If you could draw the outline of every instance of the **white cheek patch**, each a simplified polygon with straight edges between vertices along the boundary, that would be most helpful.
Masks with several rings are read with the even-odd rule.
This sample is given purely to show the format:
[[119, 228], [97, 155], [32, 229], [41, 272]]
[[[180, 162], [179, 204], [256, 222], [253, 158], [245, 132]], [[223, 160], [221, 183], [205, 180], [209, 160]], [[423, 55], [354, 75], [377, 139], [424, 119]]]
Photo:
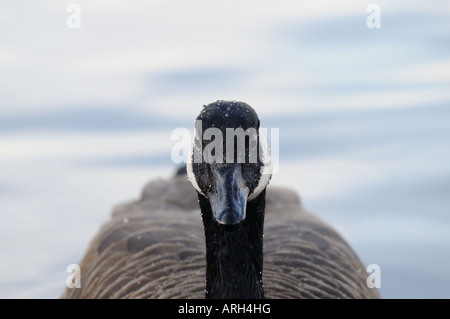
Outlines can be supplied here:
[[272, 174], [272, 160], [270, 152], [270, 148], [265, 135], [263, 131], [260, 128], [259, 133], [259, 156], [262, 163], [261, 170], [261, 176], [258, 183], [257, 187], [253, 191], [253, 193], [249, 195], [248, 200], [251, 200], [255, 198], [265, 189], [269, 182], [271, 178]]
[[187, 176], [189, 180], [195, 189], [200, 193], [205, 196], [206, 196], [201, 190], [196, 180], [195, 173], [194, 175], [193, 168], [194, 152], [194, 148], [196, 148], [196, 152], [201, 152], [201, 151], [197, 146], [196, 139], [198, 139], [198, 137], [196, 132], [194, 129], [194, 139], [192, 140], [192, 144], [190, 148], [189, 147], [189, 152], [187, 158], [186, 168], [187, 172]]

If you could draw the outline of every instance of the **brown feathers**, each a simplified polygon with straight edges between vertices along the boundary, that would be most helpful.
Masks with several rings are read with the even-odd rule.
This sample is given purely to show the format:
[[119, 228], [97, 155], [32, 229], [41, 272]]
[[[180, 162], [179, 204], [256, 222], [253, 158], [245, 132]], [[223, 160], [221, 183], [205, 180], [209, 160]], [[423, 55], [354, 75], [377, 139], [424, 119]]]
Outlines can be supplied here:
[[[145, 187], [139, 200], [121, 204], [114, 209], [111, 220], [105, 224], [93, 240], [80, 265], [81, 273], [81, 288], [67, 288], [61, 297], [66, 298], [204, 298], [206, 260], [204, 231], [196, 192], [185, 175], [178, 175], [171, 179], [151, 182]], [[366, 281], [368, 275], [365, 268], [348, 244], [332, 229], [320, 220], [302, 209], [297, 195], [288, 189], [267, 187], [263, 248], [264, 252], [263, 278], [265, 298], [379, 298], [378, 290], [367, 288]]]

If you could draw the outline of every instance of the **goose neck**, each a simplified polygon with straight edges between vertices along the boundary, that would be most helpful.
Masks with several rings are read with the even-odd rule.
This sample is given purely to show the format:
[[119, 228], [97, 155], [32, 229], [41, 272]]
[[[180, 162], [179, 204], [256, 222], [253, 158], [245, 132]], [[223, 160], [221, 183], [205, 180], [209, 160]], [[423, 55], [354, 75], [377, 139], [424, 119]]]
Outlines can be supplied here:
[[199, 194], [199, 198], [205, 232], [206, 254], [207, 259], [206, 276], [206, 298], [233, 298], [258, 299], [264, 297], [262, 278], [263, 264], [263, 229], [265, 198], [265, 190], [258, 197], [247, 203], [246, 219], [235, 229], [230, 231], [217, 223], [212, 216], [211, 206], [208, 199]]

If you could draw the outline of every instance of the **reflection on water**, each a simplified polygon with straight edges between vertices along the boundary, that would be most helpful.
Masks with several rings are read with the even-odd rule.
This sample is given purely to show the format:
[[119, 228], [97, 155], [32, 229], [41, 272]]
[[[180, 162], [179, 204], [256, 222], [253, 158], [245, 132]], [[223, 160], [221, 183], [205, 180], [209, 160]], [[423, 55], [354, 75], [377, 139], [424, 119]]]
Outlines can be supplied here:
[[[29, 8], [12, 3], [0, 5], [1, 19], [18, 33], [17, 38], [9, 35], [0, 43], [0, 84], [2, 88], [0, 112], [0, 268], [0, 298], [57, 298], [65, 287], [66, 266], [78, 262], [96, 231], [108, 218], [113, 205], [138, 197], [143, 185], [150, 179], [172, 176], [177, 166], [170, 159], [172, 130], [180, 126], [193, 130], [193, 122], [202, 105], [222, 98], [246, 101], [259, 113], [262, 127], [279, 128], [280, 166], [271, 183], [293, 187], [300, 193], [304, 206], [336, 227], [353, 246], [366, 264], [378, 264], [381, 268], [381, 294], [387, 298], [449, 298], [450, 200], [450, 144], [450, 100], [449, 13], [440, 0], [423, 8], [419, 2], [380, 3], [383, 21], [381, 29], [368, 29], [365, 24], [367, 2], [320, 1], [322, 8], [300, 2], [260, 6], [259, 12], [238, 6], [214, 8], [201, 2], [179, 13], [165, 4], [110, 4], [106, 17], [98, 5], [79, 0], [84, 21], [79, 31], [57, 26], [66, 13], [56, 1]], [[16, 14], [31, 15], [31, 11], [50, 18], [42, 23], [39, 37], [12, 18]], [[218, 19], [228, 14], [234, 18], [229, 28]], [[116, 30], [114, 39], [106, 36]], [[169, 14], [172, 20], [161, 19]]]

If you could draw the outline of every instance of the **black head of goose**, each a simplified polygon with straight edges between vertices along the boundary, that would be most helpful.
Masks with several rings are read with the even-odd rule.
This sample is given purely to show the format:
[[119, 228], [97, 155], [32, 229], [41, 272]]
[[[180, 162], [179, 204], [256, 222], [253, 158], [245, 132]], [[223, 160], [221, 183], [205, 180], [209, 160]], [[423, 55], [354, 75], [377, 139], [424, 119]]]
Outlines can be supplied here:
[[340, 235], [320, 219], [303, 210], [296, 193], [286, 188], [267, 187], [271, 176], [272, 165], [267, 140], [259, 129], [260, 123], [255, 110], [245, 103], [232, 101], [218, 101], [205, 106], [195, 121], [194, 137], [185, 172], [181, 171], [171, 179], [153, 181], [145, 187], [140, 198], [114, 207], [112, 219], [104, 225], [92, 242], [81, 263], [81, 288], [67, 288], [61, 297], [69, 298], [208, 298], [380, 298], [378, 291], [368, 286], [366, 269], [352, 249]]

